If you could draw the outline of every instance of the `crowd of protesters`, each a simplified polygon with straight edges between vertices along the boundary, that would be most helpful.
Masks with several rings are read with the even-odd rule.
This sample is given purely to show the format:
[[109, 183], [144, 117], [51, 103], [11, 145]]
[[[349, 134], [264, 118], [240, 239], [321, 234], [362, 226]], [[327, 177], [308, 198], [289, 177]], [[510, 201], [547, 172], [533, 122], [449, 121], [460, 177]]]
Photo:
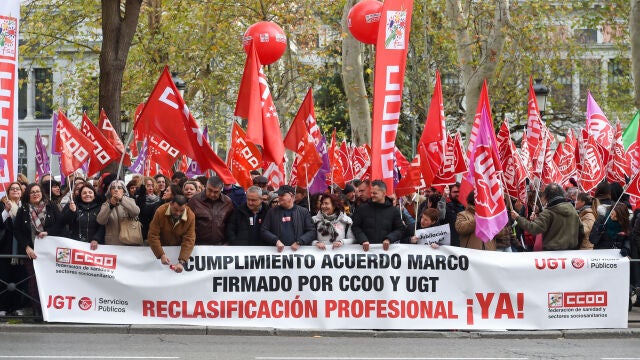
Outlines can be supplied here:
[[[23, 175], [6, 187], [0, 232], [0, 254], [27, 256], [0, 258], [0, 279], [7, 283], [17, 283], [34, 301], [29, 300], [18, 291], [7, 291], [6, 286], [0, 284], [0, 316], [25, 314], [30, 308], [36, 317], [41, 316], [33, 265], [35, 259], [34, 240], [48, 235], [63, 236], [89, 243], [92, 251], [102, 245], [133, 245], [122, 234], [122, 227], [133, 219], [140, 222], [143, 241], [137, 245], [148, 245], [156, 259], [180, 273], [195, 245], [274, 246], [280, 253], [288, 247], [295, 252], [300, 246], [313, 246], [323, 251], [349, 244], [359, 244], [365, 252], [373, 244], [381, 244], [385, 251], [398, 243], [417, 244], [416, 230], [434, 226], [449, 225], [450, 245], [481, 250], [509, 252], [567, 250], [620, 249], [622, 255], [640, 259], [640, 208], [634, 212], [620, 185], [603, 182], [597, 186], [593, 195], [578, 191], [576, 184], [550, 184], [538, 191], [531, 190], [527, 204], [505, 197], [510, 213], [509, 222], [494, 238], [486, 242], [475, 236], [474, 192], [469, 193], [464, 202], [460, 200], [460, 184], [430, 188], [397, 199], [381, 180], [353, 180], [342, 189], [333, 184], [323, 193], [309, 194], [306, 189], [284, 185], [276, 189], [269, 185], [268, 178], [252, 172], [253, 185], [246, 190], [234, 184], [226, 184], [217, 176], [190, 179], [178, 171], [170, 178], [161, 174], [151, 177], [136, 175], [126, 184], [111, 173], [92, 180], [75, 173], [66, 180], [67, 187], [47, 176], [31, 184]], [[631, 266], [631, 287], [640, 288], [640, 264], [634, 261]], [[181, 246], [178, 259], [169, 259], [162, 246]], [[430, 243], [430, 247], [436, 249], [442, 244]]]

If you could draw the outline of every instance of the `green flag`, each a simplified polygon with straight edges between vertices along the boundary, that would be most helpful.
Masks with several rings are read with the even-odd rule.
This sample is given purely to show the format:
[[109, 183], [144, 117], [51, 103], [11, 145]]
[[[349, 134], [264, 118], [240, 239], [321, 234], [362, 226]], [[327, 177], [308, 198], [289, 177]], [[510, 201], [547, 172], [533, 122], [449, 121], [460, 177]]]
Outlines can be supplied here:
[[625, 151], [627, 151], [629, 148], [637, 139], [640, 116], [640, 110], [634, 116], [628, 127], [625, 130], [622, 135], [622, 138]]

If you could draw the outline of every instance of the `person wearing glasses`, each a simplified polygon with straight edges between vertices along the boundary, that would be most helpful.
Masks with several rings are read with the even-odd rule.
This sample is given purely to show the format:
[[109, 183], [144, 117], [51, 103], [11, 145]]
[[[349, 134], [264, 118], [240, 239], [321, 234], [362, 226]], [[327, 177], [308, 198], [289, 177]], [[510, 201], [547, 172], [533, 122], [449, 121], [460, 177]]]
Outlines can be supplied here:
[[27, 186], [26, 190], [21, 199], [22, 206], [19, 208], [14, 221], [14, 234], [19, 244], [19, 249], [23, 249], [28, 257], [25, 264], [28, 276], [30, 274], [29, 283], [29, 294], [33, 300], [32, 304], [35, 317], [41, 316], [41, 312], [39, 299], [33, 261], [37, 256], [34, 250], [34, 242], [35, 238], [42, 239], [49, 235], [58, 236], [67, 236], [62, 220], [61, 213], [57, 206], [51, 203], [43, 192], [41, 186], [36, 183], [32, 183]]
[[110, 245], [126, 245], [121, 242], [119, 237], [120, 231], [120, 224], [123, 219], [129, 218], [134, 219], [139, 215], [140, 210], [133, 199], [125, 195], [126, 190], [123, 180], [114, 180], [109, 185], [107, 193], [107, 199], [102, 205], [97, 217], [98, 223], [105, 226], [105, 244]]
[[[21, 294], [17, 291], [7, 291], [7, 284], [11, 283], [20, 284], [21, 280], [26, 278], [25, 268], [23, 262], [19, 257], [13, 258], [4, 258], [0, 259], [0, 277], [5, 283], [0, 282], [0, 316], [5, 316], [11, 314], [20, 316], [26, 313], [22, 310], [24, 303]], [[7, 195], [2, 197], [2, 221], [0, 224], [0, 254], [7, 255], [16, 255], [20, 254], [18, 242], [13, 233], [13, 222], [21, 206], [22, 187], [20, 183], [16, 181], [9, 184], [7, 188]], [[27, 288], [17, 284], [18, 290], [27, 291]]]
[[230, 198], [222, 193], [224, 184], [221, 178], [217, 176], [212, 176], [207, 181], [205, 191], [194, 195], [188, 202], [188, 206], [194, 211], [196, 218], [196, 245], [226, 245], [227, 241], [225, 238], [225, 225], [233, 210], [233, 204]]

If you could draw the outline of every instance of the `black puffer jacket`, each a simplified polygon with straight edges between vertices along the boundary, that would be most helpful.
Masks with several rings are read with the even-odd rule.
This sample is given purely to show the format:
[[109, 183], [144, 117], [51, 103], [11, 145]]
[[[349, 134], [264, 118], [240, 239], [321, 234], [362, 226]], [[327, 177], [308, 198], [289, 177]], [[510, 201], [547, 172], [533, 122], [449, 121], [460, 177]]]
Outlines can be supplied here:
[[260, 210], [257, 214], [255, 220], [251, 220], [254, 216], [253, 212], [249, 209], [245, 203], [234, 210], [232, 214], [229, 218], [225, 228], [225, 237], [229, 245], [240, 246], [251, 246], [268, 245], [268, 243], [264, 242], [261, 237], [261, 227], [268, 210], [267, 206], [262, 205]]
[[[27, 246], [34, 247], [32, 236], [31, 218], [30, 215], [29, 204], [24, 204], [24, 202], [18, 211], [14, 223], [14, 235], [18, 241], [19, 245], [18, 251], [23, 254]], [[62, 221], [61, 213], [56, 205], [49, 203], [46, 206], [46, 217], [43, 226], [44, 231], [53, 236], [69, 236]]]
[[402, 240], [405, 230], [405, 226], [400, 215], [399, 209], [393, 206], [391, 199], [386, 198], [384, 203], [375, 203], [370, 200], [365, 204], [358, 207], [358, 210], [354, 216], [354, 220], [352, 230], [357, 242], [360, 244], [367, 242], [374, 244], [382, 243], [384, 239], [388, 239], [392, 242], [397, 242]]
[[63, 222], [68, 225], [70, 237], [78, 241], [89, 242], [95, 240], [100, 244], [104, 244], [105, 227], [97, 222], [97, 216], [100, 210], [102, 203], [95, 200], [93, 202], [87, 203], [80, 201], [76, 203], [76, 212], [72, 212], [69, 208], [69, 204], [65, 205], [62, 214]]

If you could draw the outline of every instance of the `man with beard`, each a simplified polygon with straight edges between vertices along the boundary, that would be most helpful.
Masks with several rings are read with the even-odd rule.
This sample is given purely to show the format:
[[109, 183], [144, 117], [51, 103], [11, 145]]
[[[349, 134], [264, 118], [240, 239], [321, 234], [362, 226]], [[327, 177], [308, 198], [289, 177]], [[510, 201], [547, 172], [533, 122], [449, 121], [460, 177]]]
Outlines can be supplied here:
[[370, 192], [371, 198], [365, 203], [359, 206], [354, 216], [352, 231], [358, 243], [362, 244], [363, 250], [368, 252], [370, 244], [382, 244], [385, 251], [388, 250], [391, 243], [400, 241], [404, 234], [405, 226], [398, 210], [393, 204], [391, 199], [386, 196], [387, 186], [382, 180], [376, 180], [371, 183]]

